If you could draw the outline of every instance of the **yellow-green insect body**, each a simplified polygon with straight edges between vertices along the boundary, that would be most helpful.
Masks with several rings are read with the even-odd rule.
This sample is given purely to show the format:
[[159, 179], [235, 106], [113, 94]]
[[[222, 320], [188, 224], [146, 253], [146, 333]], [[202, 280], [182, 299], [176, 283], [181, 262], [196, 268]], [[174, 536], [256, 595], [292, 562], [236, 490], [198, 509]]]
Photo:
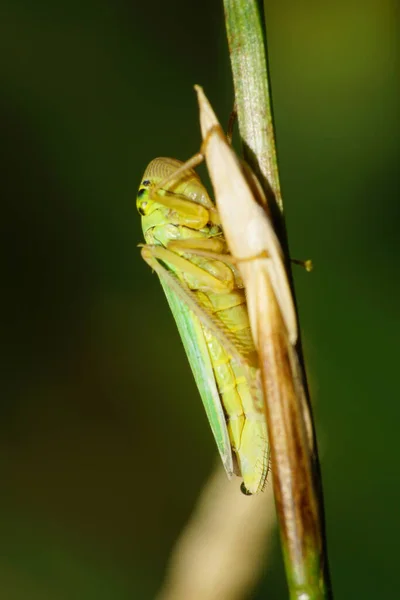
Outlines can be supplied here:
[[[174, 181], [173, 174], [183, 163], [174, 159], [160, 158], [151, 162], [146, 170], [138, 192], [137, 206], [142, 218], [142, 226], [146, 242], [141, 255], [158, 274], [177, 324], [228, 477], [234, 472], [242, 476], [246, 491], [256, 493], [263, 489], [267, 477], [269, 458], [264, 400], [260, 384], [257, 358], [251, 334], [245, 296], [239, 273], [230, 258], [215, 207], [194, 170], [187, 170]], [[159, 186], [167, 177], [169, 181], [164, 190]]]

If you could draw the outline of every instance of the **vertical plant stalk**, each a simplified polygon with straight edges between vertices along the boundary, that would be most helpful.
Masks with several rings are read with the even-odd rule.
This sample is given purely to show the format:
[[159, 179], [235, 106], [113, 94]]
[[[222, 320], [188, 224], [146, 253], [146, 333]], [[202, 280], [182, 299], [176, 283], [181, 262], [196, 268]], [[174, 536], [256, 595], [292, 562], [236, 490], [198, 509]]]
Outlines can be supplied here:
[[[332, 598], [326, 546], [322, 488], [317, 448], [300, 340], [296, 351], [280, 356], [269, 356], [267, 344], [264, 352], [260, 341], [261, 368], [267, 369], [276, 364], [289, 368], [301, 384], [295, 388], [288, 386], [279, 394], [269, 389], [266, 402], [271, 453], [271, 465], [275, 499], [286, 571], [291, 600], [314, 600]], [[283, 207], [277, 160], [267, 60], [266, 40], [262, 5], [256, 0], [224, 0], [225, 17], [233, 76], [240, 134], [245, 158], [259, 178], [266, 194], [277, 223], [283, 247], [287, 255], [288, 270], [290, 274], [289, 254], [283, 215]]]

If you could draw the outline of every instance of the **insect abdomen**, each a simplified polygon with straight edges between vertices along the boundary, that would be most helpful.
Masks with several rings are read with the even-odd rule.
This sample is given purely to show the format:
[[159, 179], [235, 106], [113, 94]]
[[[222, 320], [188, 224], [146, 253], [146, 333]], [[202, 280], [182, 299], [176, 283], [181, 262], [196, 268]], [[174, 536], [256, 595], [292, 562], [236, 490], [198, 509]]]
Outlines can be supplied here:
[[[263, 489], [268, 470], [269, 458], [269, 450], [264, 408], [263, 394], [257, 379], [257, 367], [250, 365], [246, 368], [233, 359], [215, 337], [204, 328], [205, 337], [209, 351], [221, 400], [226, 416], [228, 431], [232, 447], [236, 455], [239, 467], [246, 488], [250, 493], [255, 493]], [[214, 306], [225, 307], [217, 312], [218, 317], [226, 326], [231, 320], [236, 334], [240, 331], [240, 338], [244, 347], [251, 357], [254, 350], [250, 329], [245, 298], [243, 290], [236, 290], [231, 293], [222, 295], [208, 294], [208, 302]]]

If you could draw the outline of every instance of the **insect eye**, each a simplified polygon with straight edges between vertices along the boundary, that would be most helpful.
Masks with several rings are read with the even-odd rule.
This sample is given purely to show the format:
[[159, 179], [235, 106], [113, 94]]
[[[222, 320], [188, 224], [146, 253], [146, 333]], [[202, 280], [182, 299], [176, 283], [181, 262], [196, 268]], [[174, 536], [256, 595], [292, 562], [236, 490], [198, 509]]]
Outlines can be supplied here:
[[146, 211], [145, 210], [148, 203], [149, 202], [142, 202], [140, 206], [138, 207], [138, 211], [140, 214], [140, 215], [144, 216], [146, 215]]

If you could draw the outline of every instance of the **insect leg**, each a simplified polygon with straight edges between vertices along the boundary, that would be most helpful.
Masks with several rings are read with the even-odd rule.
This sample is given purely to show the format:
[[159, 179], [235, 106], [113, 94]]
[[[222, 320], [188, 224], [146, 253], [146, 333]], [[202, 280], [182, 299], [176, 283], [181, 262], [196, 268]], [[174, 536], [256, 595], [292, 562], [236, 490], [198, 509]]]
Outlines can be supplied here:
[[[244, 351], [239, 350], [238, 340], [234, 333], [219, 320], [216, 319], [210, 310], [205, 306], [201, 304], [193, 291], [183, 282], [179, 279], [175, 273], [164, 266], [159, 260], [171, 264], [174, 259], [174, 265], [189, 263], [193, 267], [197, 267], [172, 252], [157, 246], [146, 245], [142, 247], [141, 253], [143, 258], [147, 263], [158, 275], [194, 313], [202, 323], [219, 341], [227, 350], [232, 357], [245, 367], [253, 357], [248, 357]], [[216, 279], [218, 278], [213, 278], [221, 288], [223, 284]], [[206, 280], [207, 274], [205, 271], [201, 276]], [[175, 259], [179, 259], [186, 263], [179, 262]], [[159, 251], [164, 249], [164, 253]]]
[[311, 272], [313, 269], [313, 263], [311, 259], [303, 260], [296, 259], [290, 258], [291, 262], [295, 264], [303, 267], [307, 272]]

